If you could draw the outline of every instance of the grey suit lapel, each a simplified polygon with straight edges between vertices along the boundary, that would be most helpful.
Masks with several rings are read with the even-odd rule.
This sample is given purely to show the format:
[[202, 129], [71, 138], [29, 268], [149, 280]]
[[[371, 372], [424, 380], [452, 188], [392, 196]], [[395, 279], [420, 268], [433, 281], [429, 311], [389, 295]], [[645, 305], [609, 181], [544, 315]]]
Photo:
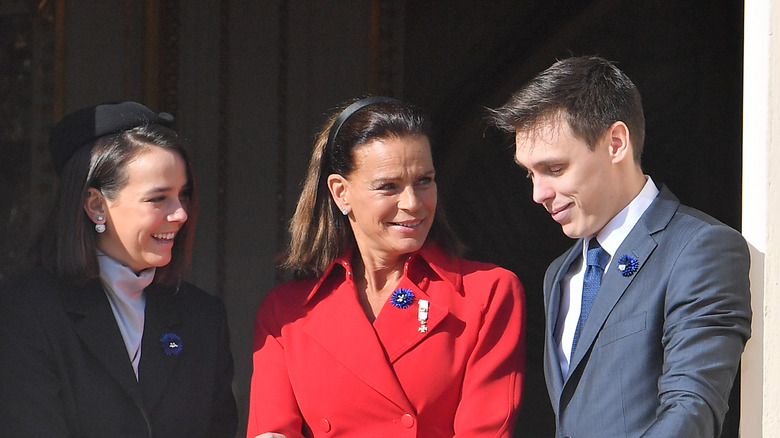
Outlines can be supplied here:
[[[612, 257], [609, 268], [604, 278], [578, 342], [578, 347], [571, 359], [569, 377], [579, 365], [592, 345], [614, 307], [635, 278], [641, 273], [642, 268], [651, 256], [658, 244], [652, 235], [662, 230], [668, 225], [679, 206], [679, 200], [663, 185], [659, 194], [637, 223]], [[625, 277], [618, 271], [617, 266], [618, 261], [622, 255], [631, 255], [636, 258], [638, 265], [637, 271], [631, 276]]]
[[[610, 262], [610, 266], [603, 280], [585, 325], [580, 335], [578, 345], [571, 359], [569, 376], [578, 367], [595, 340], [612, 310], [634, 279], [639, 273], [657, 245], [650, 235], [644, 230], [644, 226], [634, 228], [615, 254]], [[621, 255], [632, 255], [638, 262], [638, 268], [634, 275], [626, 277], [619, 272], [616, 265]]]
[[545, 336], [549, 347], [545, 349], [549, 366], [548, 375], [548, 389], [551, 393], [560, 395], [562, 390], [564, 379], [562, 375], [557, 354], [557, 344], [555, 338], [555, 331], [559, 312], [561, 293], [561, 282], [568, 271], [571, 265], [581, 255], [582, 239], [579, 239], [569, 250], [554, 276], [547, 299], [546, 312], [546, 332]]
[[85, 288], [76, 288], [62, 287], [61, 294], [63, 305], [73, 322], [73, 329], [87, 348], [132, 399], [143, 412], [143, 404], [140, 390], [124, 342], [107, 297], [98, 280], [91, 281]]

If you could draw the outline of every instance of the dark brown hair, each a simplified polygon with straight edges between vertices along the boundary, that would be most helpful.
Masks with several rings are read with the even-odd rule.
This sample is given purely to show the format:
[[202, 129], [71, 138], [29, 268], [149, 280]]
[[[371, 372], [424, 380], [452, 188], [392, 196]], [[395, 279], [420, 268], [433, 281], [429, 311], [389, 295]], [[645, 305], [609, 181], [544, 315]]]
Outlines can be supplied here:
[[63, 168], [54, 204], [33, 253], [34, 258], [46, 269], [58, 277], [75, 284], [85, 284], [88, 280], [100, 277], [94, 225], [85, 212], [83, 207], [89, 187], [97, 189], [108, 199], [115, 199], [121, 189], [128, 183], [127, 164], [150, 148], [157, 147], [174, 151], [180, 155], [186, 164], [186, 170], [189, 189], [187, 193], [189, 200], [187, 210], [188, 218], [175, 237], [171, 262], [167, 265], [156, 269], [154, 283], [175, 287], [181, 282], [190, 261], [198, 204], [191, 161], [186, 151], [186, 141], [173, 130], [159, 124], [148, 124], [99, 138], [91, 145], [87, 145], [78, 149]]
[[635, 163], [640, 163], [645, 134], [645, 121], [639, 91], [630, 79], [612, 63], [600, 57], [581, 56], [560, 60], [534, 78], [515, 93], [506, 104], [496, 110], [490, 110], [489, 121], [500, 129], [509, 132], [529, 132], [539, 125], [559, 117], [568, 122], [573, 134], [586, 142], [589, 148], [593, 149], [596, 143], [614, 122], [621, 121], [625, 123], [631, 135]]
[[[344, 121], [332, 143], [328, 142], [329, 133], [336, 119], [347, 105], [330, 116], [317, 136], [300, 196], [289, 229], [291, 240], [282, 267], [291, 270], [296, 278], [316, 277], [322, 274], [337, 256], [355, 243], [353, 234], [347, 218], [342, 215], [333, 201], [327, 186], [327, 179], [330, 174], [349, 175], [355, 168], [354, 149], [373, 139], [402, 138], [407, 136], [420, 135], [431, 138], [432, 126], [421, 110], [404, 102], [393, 100], [374, 103], [357, 110]], [[434, 241], [447, 252], [454, 255], [460, 255], [464, 247], [457, 238], [444, 217], [443, 208], [438, 205], [428, 239]]]

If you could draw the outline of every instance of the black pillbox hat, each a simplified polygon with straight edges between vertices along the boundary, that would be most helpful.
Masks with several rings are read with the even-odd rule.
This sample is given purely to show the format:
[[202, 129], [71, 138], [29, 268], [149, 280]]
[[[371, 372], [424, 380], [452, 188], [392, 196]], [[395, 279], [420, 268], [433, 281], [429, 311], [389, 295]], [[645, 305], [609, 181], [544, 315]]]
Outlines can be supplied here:
[[65, 116], [52, 128], [49, 141], [49, 148], [56, 171], [59, 176], [72, 155], [83, 146], [93, 144], [98, 138], [148, 124], [159, 124], [164, 126], [171, 127], [174, 119], [172, 115], [164, 112], [156, 113], [140, 103], [129, 101], [116, 103], [108, 103], [80, 109]]

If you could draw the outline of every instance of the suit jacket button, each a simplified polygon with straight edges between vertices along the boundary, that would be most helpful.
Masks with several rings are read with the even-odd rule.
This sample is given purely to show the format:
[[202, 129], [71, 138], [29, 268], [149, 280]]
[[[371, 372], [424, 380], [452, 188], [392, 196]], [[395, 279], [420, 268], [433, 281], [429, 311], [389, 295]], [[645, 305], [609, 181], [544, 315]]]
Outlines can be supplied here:
[[413, 416], [409, 414], [404, 414], [401, 418], [401, 423], [404, 427], [408, 428], [412, 428], [414, 425], [415, 421]]
[[323, 432], [329, 432], [331, 429], [331, 425], [329, 421], [326, 419], [324, 418], [320, 420], [320, 427]]

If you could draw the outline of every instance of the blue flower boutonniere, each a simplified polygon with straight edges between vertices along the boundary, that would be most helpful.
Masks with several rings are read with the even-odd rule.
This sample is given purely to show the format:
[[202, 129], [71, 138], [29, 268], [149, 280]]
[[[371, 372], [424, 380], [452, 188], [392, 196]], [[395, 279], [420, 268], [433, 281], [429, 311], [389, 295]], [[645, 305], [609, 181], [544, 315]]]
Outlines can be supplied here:
[[160, 339], [162, 346], [164, 351], [167, 356], [178, 355], [182, 350], [182, 340], [177, 334], [173, 333], [165, 333]]
[[413, 292], [410, 289], [400, 288], [395, 290], [392, 294], [391, 299], [391, 303], [396, 307], [401, 309], [405, 309], [409, 307], [412, 303], [415, 297]]
[[628, 277], [634, 274], [638, 268], [638, 262], [636, 258], [630, 255], [622, 255], [618, 261], [617, 266], [618, 270], [623, 276]]

